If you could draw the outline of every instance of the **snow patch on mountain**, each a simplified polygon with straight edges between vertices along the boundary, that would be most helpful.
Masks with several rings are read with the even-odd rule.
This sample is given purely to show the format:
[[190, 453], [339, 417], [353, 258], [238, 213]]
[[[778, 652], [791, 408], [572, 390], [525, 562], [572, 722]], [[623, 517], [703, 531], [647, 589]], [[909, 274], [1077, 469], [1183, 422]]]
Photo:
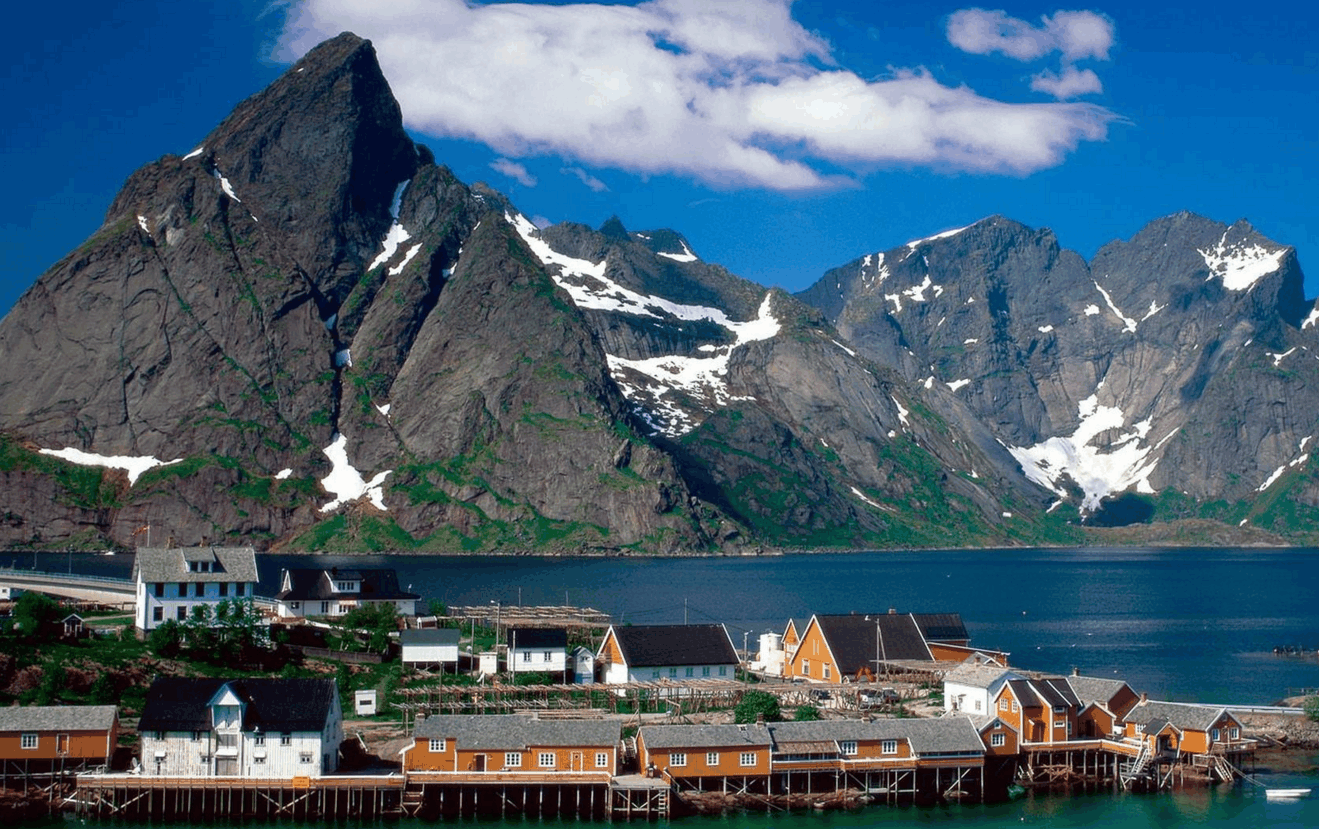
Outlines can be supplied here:
[[904, 407], [897, 399], [896, 397], [891, 397], [896, 407], [897, 407], [899, 419], [903, 426], [905, 427], [910, 425], [908, 420], [909, 410]]
[[368, 482], [350, 463], [347, 456], [347, 437], [336, 432], [331, 444], [322, 450], [333, 466], [330, 473], [320, 480], [324, 489], [336, 497], [331, 501], [319, 508], [322, 513], [331, 511], [343, 505], [365, 497], [377, 508], [383, 511], [387, 510], [383, 500], [383, 483], [392, 470], [381, 471]]
[[141, 230], [147, 234], [148, 236], [153, 238], [147, 220], [143, 215], [139, 214], [137, 217], [138, 224]]
[[1007, 447], [1029, 479], [1062, 497], [1066, 494], [1060, 482], [1066, 475], [1084, 492], [1081, 508], [1083, 512], [1095, 511], [1104, 497], [1135, 487], [1138, 492], [1153, 494], [1148, 479], [1159, 461], [1152, 455], [1176, 430], [1152, 447], [1145, 442], [1151, 427], [1149, 419], [1134, 424], [1129, 432], [1120, 435], [1107, 446], [1094, 446], [1090, 443], [1103, 432], [1123, 428], [1126, 419], [1120, 407], [1099, 405], [1097, 393], [1078, 403], [1080, 422], [1073, 435], [1050, 438], [1031, 447]]
[[1281, 361], [1296, 351], [1297, 347], [1295, 346], [1285, 352], [1279, 353], [1266, 352], [1266, 356], [1272, 358], [1274, 367], [1280, 367]]
[[961, 388], [971, 383], [971, 379], [960, 379], [947, 383], [950, 390], [956, 392]]
[[[367, 268], [368, 272], [390, 261], [396, 253], [400, 245], [411, 238], [409, 232], [399, 223], [399, 214], [403, 195], [410, 182], [409, 178], [397, 185], [391, 204], [390, 212], [393, 221], [385, 236], [382, 240], [382, 251], [371, 262]], [[394, 275], [396, 271], [391, 270], [389, 274]], [[412, 254], [408, 255], [409, 260]]]
[[1207, 280], [1216, 277], [1221, 278], [1225, 287], [1233, 291], [1247, 291], [1261, 278], [1278, 270], [1287, 248], [1269, 250], [1256, 243], [1248, 244], [1245, 239], [1232, 243], [1227, 242], [1226, 230], [1217, 245], [1204, 249], [1197, 249], [1211, 273]]
[[1098, 306], [1094, 304], [1090, 304], [1085, 307], [1084, 312], [1085, 316], [1092, 316], [1097, 315], [1101, 312]]
[[204, 146], [199, 146], [181, 158], [184, 160], [188, 160], [202, 155], [204, 151]]
[[883, 510], [886, 508], [868, 497], [855, 486], [850, 487], [852, 493], [858, 498], [868, 505], [877, 509]]
[[410, 248], [405, 254], [403, 259], [397, 266], [390, 268], [387, 272], [389, 276], [396, 276], [401, 273], [404, 269], [419, 251], [422, 246], [420, 242]]
[[906, 243], [908, 251], [907, 256], [914, 252], [921, 245], [930, 242], [955, 236], [963, 232], [974, 225], [966, 226], [945, 231]]
[[875, 254], [869, 254], [864, 257], [860, 271], [861, 278], [866, 286], [870, 287], [877, 283], [882, 284], [889, 278], [890, 273], [885, 263], [883, 252]]
[[1301, 324], [1301, 330], [1314, 326], [1319, 319], [1319, 305], [1313, 309]]
[[212, 173], [219, 183], [223, 192], [231, 199], [235, 202], [241, 203], [241, 199], [236, 194], [229, 180], [216, 168]]
[[77, 465], [94, 466], [117, 469], [127, 472], [130, 486], [134, 485], [142, 474], [156, 467], [172, 465], [181, 462], [182, 458], [164, 462], [152, 456], [107, 456], [89, 452], [72, 447], [62, 449], [54, 450], [45, 448], [38, 450], [40, 454], [56, 457]]
[[[1112, 300], [1108, 292], [1095, 280], [1094, 284], [1102, 296], [1109, 309], [1124, 323], [1124, 331], [1132, 333], [1136, 332], [1138, 323], [1135, 320], [1124, 315], [1117, 307]], [[1087, 307], [1087, 315], [1090, 311]]]
[[693, 253], [684, 241], [680, 240], [683, 252], [680, 254], [665, 252], [658, 252], [658, 255], [682, 263], [688, 263], [698, 261], [698, 257]]

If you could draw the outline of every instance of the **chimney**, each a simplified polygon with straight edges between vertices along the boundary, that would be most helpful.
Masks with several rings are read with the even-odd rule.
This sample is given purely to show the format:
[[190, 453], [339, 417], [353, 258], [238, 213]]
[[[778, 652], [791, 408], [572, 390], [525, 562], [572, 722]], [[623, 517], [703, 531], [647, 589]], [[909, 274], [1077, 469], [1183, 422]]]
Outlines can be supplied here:
[[423, 722], [426, 718], [426, 714], [423, 712], [418, 712], [415, 716], [415, 722], [419, 723]]
[[1079, 672], [1079, 668], [1077, 666], [1073, 666], [1071, 670], [1071, 675], [1074, 677], [1078, 677], [1080, 676]]
[[763, 725], [765, 722], [764, 713], [757, 713], [755, 721], [757, 725]]
[[895, 607], [890, 607], [888, 610], [888, 614], [891, 615], [897, 615], [897, 611]]
[[1148, 701], [1148, 695], [1146, 692], [1142, 692], [1140, 696], [1140, 701], [1143, 703]]

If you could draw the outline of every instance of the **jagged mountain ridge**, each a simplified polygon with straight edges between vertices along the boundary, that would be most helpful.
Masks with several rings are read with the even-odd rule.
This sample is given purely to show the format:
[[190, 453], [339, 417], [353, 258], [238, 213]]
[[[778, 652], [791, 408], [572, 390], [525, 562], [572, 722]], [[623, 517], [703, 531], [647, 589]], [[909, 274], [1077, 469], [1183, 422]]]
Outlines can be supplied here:
[[460, 182], [408, 136], [369, 43], [347, 33], [312, 50], [269, 88], [243, 103], [192, 152], [151, 163], [129, 178], [98, 233], [45, 274], [0, 324], [0, 484], [8, 504], [0, 532], [8, 544], [128, 544], [148, 524], [182, 544], [243, 541], [295, 549], [500, 549], [713, 550], [758, 545], [870, 545], [1010, 542], [1043, 538], [1051, 529], [1031, 516], [1042, 495], [1018, 475], [1003, 448], [970, 439], [931, 410], [921, 392], [843, 343], [816, 311], [704, 263], [674, 231], [629, 232], [614, 220], [597, 231], [572, 224], [537, 231], [497, 192]]
[[1273, 531], [1304, 530], [1295, 510], [1308, 514], [1319, 501], [1307, 450], [1319, 428], [1319, 343], [1313, 326], [1319, 314], [1304, 298], [1302, 274], [1293, 249], [1268, 241], [1243, 220], [1229, 227], [1185, 212], [1154, 221], [1132, 238], [1105, 245], [1090, 262], [1060, 246], [1052, 234], [999, 217], [855, 260], [832, 271], [798, 296], [824, 313], [862, 354], [893, 366], [910, 381], [951, 392], [957, 403], [939, 408], [954, 423], [985, 423], [993, 440], [1009, 448], [1030, 477], [1089, 514], [1124, 493], [1158, 494], [1163, 517], [1211, 516], [1247, 522], [1273, 509], [1277, 486], [1291, 506], [1267, 519]]

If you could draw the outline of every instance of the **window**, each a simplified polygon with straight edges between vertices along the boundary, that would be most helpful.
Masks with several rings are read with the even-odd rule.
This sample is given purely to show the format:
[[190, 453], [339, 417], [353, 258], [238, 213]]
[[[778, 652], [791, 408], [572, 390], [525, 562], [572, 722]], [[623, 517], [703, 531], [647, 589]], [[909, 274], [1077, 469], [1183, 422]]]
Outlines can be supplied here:
[[1005, 735], [1002, 733], [992, 733], [990, 743], [992, 747], [1001, 747], [1005, 745]]
[[1240, 735], [1240, 730], [1236, 727], [1232, 727], [1229, 731], [1230, 739], [1235, 740], [1239, 739]]
[[504, 764], [505, 768], [520, 768], [522, 765], [522, 755], [518, 752], [506, 752], [504, 758]]
[[155, 596], [159, 598], [163, 598], [165, 594], [165, 583], [155, 583], [154, 588], [154, 592]]
[[224, 582], [220, 582], [218, 585], [218, 595], [221, 597], [227, 597], [228, 593], [228, 583]]
[[166, 740], [166, 732], [162, 731], [154, 731], [154, 739], [161, 741]]
[[322, 601], [320, 610], [321, 614], [328, 614], [330, 610], [330, 603], [327, 601]]
[[245, 595], [245, 583], [235, 583], [235, 595], [241, 597]]
[[656, 669], [652, 669], [651, 674], [652, 679], [660, 679], [660, 671], [657, 667]]
[[545, 663], [550, 663], [552, 660], [552, 651], [543, 651], [542, 656], [542, 661]]
[[1055, 720], [1053, 724], [1055, 729], [1061, 729], [1066, 727], [1066, 722], [1062, 720]]
[[180, 583], [177, 585], [178, 589], [178, 596], [181, 598], [187, 598], [187, 583]]
[[669, 669], [669, 678], [677, 678], [677, 668], [673, 667]]
[[670, 765], [674, 767], [685, 767], [687, 764], [687, 755], [683, 752], [675, 752], [670, 755]]
[[856, 741], [840, 741], [839, 746], [840, 750], [843, 755], [848, 756], [856, 755], [858, 750]]
[[23, 733], [21, 736], [21, 749], [34, 749], [38, 748], [39, 736], [37, 733]]
[[266, 760], [266, 756], [263, 754], [258, 754], [253, 757], [253, 764], [265, 764]]
[[982, 707], [982, 701], [979, 699], [977, 699], [974, 706], [976, 711], [980, 711]]
[[711, 673], [711, 669], [710, 666], [702, 666], [702, 677], [709, 677]]
[[178, 621], [186, 621], [187, 617], [187, 606], [178, 606], [176, 609], [176, 617]]
[[822, 673], [823, 679], [827, 680], [831, 679], [831, 665], [828, 663], [824, 663], [822, 666]]
[[595, 764], [597, 768], [607, 768], [609, 765], [609, 754], [606, 752], [596, 752], [595, 757]]
[[811, 675], [810, 674], [810, 663], [809, 659], [803, 658], [802, 663], [802, 673], [807, 676]]
[[1017, 713], [1019, 710], [1019, 706], [1017, 700], [1012, 700], [1011, 705], [1011, 709], [1012, 713]]
[[881, 743], [881, 753], [887, 755], [897, 754], [898, 748], [898, 740], [883, 740]]
[[694, 667], [686, 667], [685, 670], [685, 678], [694, 678]]
[[201, 582], [197, 582], [194, 586], [194, 596], [200, 598], [204, 596], [205, 588], [205, 584]]
[[739, 756], [739, 765], [742, 767], [754, 767], [756, 764], [756, 755], [752, 752], [742, 752]]
[[1211, 729], [1211, 738], [1212, 742], [1217, 742], [1221, 741], [1221, 732], [1220, 728], [1216, 727]]
[[556, 755], [552, 752], [540, 752], [538, 755], [538, 766], [541, 768], [554, 768], [556, 765]]
[[195, 730], [191, 732], [191, 741], [195, 742], [199, 742], [202, 738], [203, 732]]
[[158, 622], [163, 621], [163, 616], [164, 608], [161, 606], [155, 606], [153, 609], [153, 621]]
[[1009, 706], [1008, 698], [1003, 698], [999, 700], [999, 711], [1007, 711]]
[[446, 747], [445, 739], [441, 738], [437, 739], [433, 738], [429, 740], [429, 745], [428, 749], [430, 753], [441, 753], [445, 751]]
[[726, 676], [727, 672], [727, 666], [719, 666], [719, 676]]
[[264, 747], [266, 744], [266, 735], [261, 733], [254, 734], [254, 745], [258, 747]]
[[312, 763], [312, 759], [313, 757], [312, 753], [306, 752], [300, 752], [300, 764], [308, 764]]
[[529, 663], [531, 660], [531, 653], [528, 651], [524, 651], [521, 655], [523, 663]]
[[717, 767], [719, 764], [719, 759], [718, 752], [706, 752], [706, 758], [705, 762], [708, 767]]
[[290, 746], [292, 743], [292, 737], [291, 733], [285, 732], [280, 735], [280, 746]]

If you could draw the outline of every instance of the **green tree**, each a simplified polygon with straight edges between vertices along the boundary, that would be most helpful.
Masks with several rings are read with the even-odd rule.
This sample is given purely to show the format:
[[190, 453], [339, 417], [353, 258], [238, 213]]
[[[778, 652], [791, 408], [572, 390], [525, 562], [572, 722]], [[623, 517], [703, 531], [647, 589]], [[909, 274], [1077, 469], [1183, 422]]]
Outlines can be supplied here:
[[801, 705], [796, 710], [793, 719], [798, 722], [818, 721], [822, 719], [819, 709], [811, 705]]
[[1306, 698], [1303, 705], [1303, 708], [1308, 719], [1314, 722], [1319, 722], [1319, 695], [1314, 695]]
[[759, 716], [766, 722], [775, 722], [783, 720], [779, 700], [775, 695], [764, 691], [752, 690], [746, 692], [734, 710], [734, 723], [743, 724], [756, 722]]
[[44, 666], [42, 680], [36, 694], [34, 702], [38, 705], [49, 706], [58, 702], [61, 692], [66, 688], [66, 671], [64, 665], [59, 663]]
[[348, 650], [358, 639], [358, 632], [366, 634], [366, 650], [375, 653], [383, 653], [388, 649], [391, 639], [390, 634], [398, 631], [398, 618], [396, 608], [391, 604], [382, 603], [356, 607], [334, 623], [339, 630], [339, 648]]
[[23, 636], [30, 639], [40, 639], [45, 638], [50, 627], [59, 621], [63, 612], [58, 603], [48, 595], [34, 592], [25, 592], [18, 599], [12, 612], [12, 617], [15, 625]]
[[184, 640], [183, 631], [178, 622], [172, 619], [166, 621], [150, 633], [147, 640], [148, 646], [151, 651], [159, 656], [166, 658], [174, 658], [182, 651]]

